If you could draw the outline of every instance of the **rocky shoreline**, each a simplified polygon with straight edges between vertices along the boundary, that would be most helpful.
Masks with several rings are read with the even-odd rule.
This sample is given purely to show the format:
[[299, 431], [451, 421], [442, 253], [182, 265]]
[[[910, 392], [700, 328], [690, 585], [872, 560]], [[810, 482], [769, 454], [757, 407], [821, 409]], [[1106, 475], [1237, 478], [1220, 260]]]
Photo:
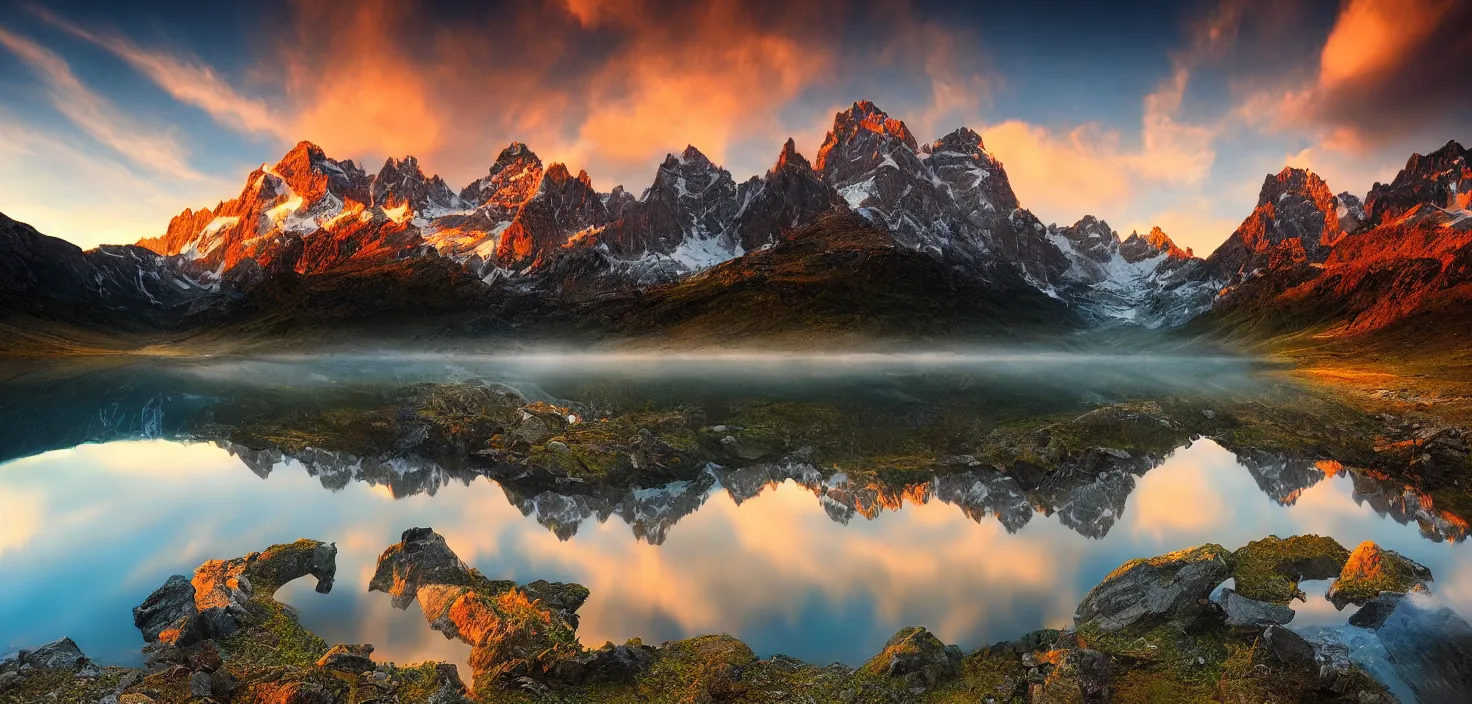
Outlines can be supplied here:
[[443, 537], [428, 528], [412, 528], [383, 552], [367, 589], [386, 593], [397, 609], [417, 603], [430, 628], [470, 646], [469, 685], [454, 664], [433, 662], [402, 666], [373, 660], [371, 644], [329, 644], [300, 626], [293, 609], [275, 600], [276, 589], [311, 574], [320, 593], [335, 587], [336, 547], [308, 538], [237, 558], [204, 562], [191, 577], [173, 576], [134, 610], [147, 662], [142, 669], [98, 666], [67, 637], [0, 662], [0, 702], [71, 704], [369, 704], [457, 704], [501, 702], [861, 702], [1338, 702], [1362, 704], [1397, 701], [1389, 688], [1366, 670], [1364, 654], [1331, 639], [1309, 640], [1284, 626], [1293, 620], [1292, 599], [1307, 599], [1298, 582], [1334, 578], [1326, 597], [1340, 607], [1358, 605], [1348, 622], [1374, 640], [1398, 679], [1422, 702], [1457, 702], [1472, 694], [1472, 626], [1455, 613], [1422, 597], [1433, 577], [1425, 567], [1367, 541], [1351, 550], [1321, 536], [1269, 537], [1233, 551], [1211, 544], [1123, 564], [1086, 595], [1068, 629], [1039, 631], [967, 653], [918, 626], [902, 629], [860, 667], [813, 665], [780, 655], [763, 659], [730, 635], [708, 635], [651, 646], [636, 639], [589, 649], [577, 639], [578, 610], [591, 594], [578, 584], [493, 580], [461, 561]]

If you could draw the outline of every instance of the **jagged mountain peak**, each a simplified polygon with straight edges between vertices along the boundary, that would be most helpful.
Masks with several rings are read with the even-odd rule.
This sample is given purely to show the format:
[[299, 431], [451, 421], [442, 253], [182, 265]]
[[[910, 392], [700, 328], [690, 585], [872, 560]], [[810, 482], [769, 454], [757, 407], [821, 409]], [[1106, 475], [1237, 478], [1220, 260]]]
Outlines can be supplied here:
[[1322, 178], [1307, 169], [1286, 167], [1277, 174], [1266, 175], [1255, 209], [1222, 245], [1207, 258], [1216, 275], [1232, 284], [1256, 275], [1263, 270], [1324, 262], [1332, 246], [1345, 236], [1339, 220], [1339, 201]]
[[417, 158], [411, 155], [407, 155], [401, 159], [396, 158], [391, 156], [386, 159], [381, 171], [389, 171], [418, 172], [422, 177], [422, 171], [420, 168]]
[[985, 150], [982, 138], [978, 133], [968, 127], [962, 126], [935, 141], [931, 146], [931, 151], [934, 152], [946, 149], [991, 157]]
[[372, 205], [381, 208], [393, 208], [406, 206], [417, 213], [433, 216], [458, 209], [461, 205], [458, 198], [439, 175], [426, 176], [416, 157], [410, 155], [402, 158], [388, 157], [380, 171], [373, 179], [371, 187]]
[[1134, 231], [1120, 243], [1120, 253], [1128, 261], [1132, 263], [1164, 253], [1169, 259], [1194, 259], [1194, 253], [1190, 248], [1182, 249], [1158, 226], [1153, 226], [1147, 234], [1142, 235]]
[[536, 158], [536, 155], [528, 148], [526, 144], [518, 141], [512, 141], [507, 147], [500, 152], [497, 161], [500, 162], [525, 156]]
[[694, 146], [688, 144], [680, 154], [667, 154], [666, 158], [662, 166], [669, 167], [676, 165], [682, 166], [689, 164], [705, 167], [713, 166], [713, 164], [706, 155]]
[[1050, 229], [1063, 237], [1067, 242], [1054, 242], [1061, 247], [1066, 246], [1073, 251], [1096, 262], [1103, 263], [1108, 262], [1119, 248], [1119, 237], [1106, 222], [1092, 215], [1085, 215], [1072, 225], [1060, 228], [1054, 227]]
[[563, 162], [554, 162], [544, 170], [542, 180], [543, 190], [549, 185], [561, 188], [571, 180], [585, 181], [587, 177], [585, 171], [580, 171], [578, 177], [574, 177]]
[[827, 173], [835, 168], [834, 152], [850, 145], [867, 144], [866, 135], [875, 135], [882, 141], [894, 141], [905, 145], [913, 152], [918, 152], [918, 145], [913, 135], [903, 121], [892, 118], [868, 100], [856, 101], [849, 109], [836, 113], [832, 130], [828, 133], [818, 153], [815, 169]]
[[1259, 193], [1258, 207], [1273, 202], [1290, 195], [1299, 195], [1315, 200], [1329, 200], [1334, 197], [1325, 181], [1317, 174], [1307, 169], [1285, 166], [1279, 173], [1266, 176]]
[[467, 185], [460, 193], [460, 199], [466, 204], [473, 207], [489, 206], [509, 210], [523, 203], [535, 193], [541, 181], [544, 169], [541, 159], [522, 142], [512, 142], [501, 151], [485, 176]]
[[1472, 209], [1472, 153], [1455, 140], [1450, 140], [1442, 147], [1425, 155], [1413, 154], [1389, 184], [1375, 183], [1364, 201], [1364, 207], [1370, 224], [1383, 224], [1409, 214], [1423, 204], [1456, 211]]
[[784, 144], [774, 167], [769, 173], [776, 171], [780, 171], [790, 166], [805, 170], [811, 170], [812, 167], [808, 160], [797, 151], [794, 139], [789, 137]]
[[1087, 213], [1071, 226], [1079, 231], [1102, 235], [1115, 236], [1114, 232], [1107, 222], [1097, 217]]
[[263, 166], [250, 176], [254, 181], [264, 172], [282, 179], [292, 191], [310, 202], [315, 202], [329, 192], [341, 198], [367, 203], [369, 199], [368, 188], [368, 175], [351, 160], [338, 161], [327, 156], [323, 148], [312, 142], [304, 140], [295, 145], [272, 167]]
[[855, 102], [847, 111], [838, 115], [835, 121], [835, 126], [842, 122], [876, 133], [889, 135], [907, 143], [913, 149], [918, 148], [915, 139], [903, 121], [892, 118], [868, 99]]

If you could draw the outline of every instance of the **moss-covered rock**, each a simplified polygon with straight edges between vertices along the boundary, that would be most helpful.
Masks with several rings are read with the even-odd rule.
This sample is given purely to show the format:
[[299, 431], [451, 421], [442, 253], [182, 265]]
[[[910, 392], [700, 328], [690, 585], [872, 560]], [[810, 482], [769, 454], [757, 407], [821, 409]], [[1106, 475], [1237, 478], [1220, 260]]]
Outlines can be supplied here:
[[1251, 542], [1234, 552], [1232, 576], [1235, 580], [1235, 592], [1247, 598], [1285, 606], [1293, 598], [1304, 598], [1298, 587], [1299, 580], [1329, 579], [1338, 575], [1349, 557], [1349, 551], [1331, 538], [1314, 535], [1301, 535], [1283, 539], [1273, 536]]
[[1371, 541], [1364, 541], [1351, 553], [1334, 583], [1330, 585], [1327, 596], [1340, 608], [1350, 603], [1362, 605], [1383, 592], [1396, 592], [1425, 591], [1427, 582], [1433, 579], [1429, 569], [1393, 551], [1383, 549]]
[[1230, 575], [1231, 555], [1221, 545], [1209, 544], [1156, 557], [1130, 560], [1112, 572], [1090, 591], [1079, 605], [1075, 618], [1080, 631], [1095, 630], [1107, 633], [1143, 629], [1168, 621], [1185, 622], [1197, 617], [1210, 593]]
[[[1344, 651], [1320, 650], [1286, 629], [1273, 625], [1260, 635], [1230, 628], [1220, 614], [1185, 598], [1211, 588], [1230, 571], [1227, 551], [1213, 544], [1124, 564], [1100, 585], [1139, 582], [1135, 600], [1148, 605], [1129, 627], [1105, 628], [1100, 618], [1082, 620], [1077, 631], [1044, 630], [964, 655], [923, 628], [904, 628], [873, 658], [856, 670], [839, 665], [819, 667], [780, 655], [761, 660], [745, 643], [726, 635], [701, 636], [652, 647], [636, 640], [589, 650], [576, 641], [576, 611], [590, 595], [579, 585], [540, 581], [522, 585], [489, 579], [460, 561], [442, 538], [428, 529], [415, 529], [384, 553], [372, 586], [393, 595], [396, 604], [418, 600], [431, 626], [473, 644], [474, 691], [465, 688], [452, 664], [432, 663], [402, 667], [371, 661], [371, 646], [328, 646], [297, 623], [291, 612], [258, 589], [249, 600], [252, 617], [226, 639], [153, 649], [150, 675], [120, 668], [16, 671], [17, 661], [0, 662], [0, 704], [54, 700], [57, 704], [91, 704], [112, 693], [128, 704], [189, 704], [209, 700], [231, 704], [357, 704], [368, 702], [407, 704], [517, 704], [534, 702], [625, 704], [828, 702], [972, 704], [978, 701], [1089, 704], [1096, 702], [1304, 702], [1389, 701], [1384, 689], [1351, 663]], [[271, 564], [315, 553], [306, 542], [274, 547], [258, 555]], [[1380, 570], [1408, 568], [1392, 553], [1365, 548], [1349, 563], [1379, 561]], [[268, 585], [298, 570], [256, 572], [259, 584]], [[1087, 600], [1102, 605], [1098, 587]]]
[[902, 678], [910, 684], [932, 687], [959, 674], [963, 653], [958, 647], [946, 645], [923, 627], [906, 627], [888, 639], [882, 651], [860, 668], [863, 672], [895, 678]]

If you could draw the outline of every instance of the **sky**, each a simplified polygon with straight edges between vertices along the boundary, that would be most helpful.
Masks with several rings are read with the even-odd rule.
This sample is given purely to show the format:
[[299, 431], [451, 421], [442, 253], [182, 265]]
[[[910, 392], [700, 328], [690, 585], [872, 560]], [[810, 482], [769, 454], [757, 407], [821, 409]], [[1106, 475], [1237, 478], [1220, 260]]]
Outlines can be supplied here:
[[0, 212], [86, 247], [159, 235], [173, 215], [238, 195], [248, 172], [305, 139], [375, 172], [387, 157], [413, 155], [457, 189], [482, 175], [509, 141], [523, 141], [544, 160], [588, 171], [597, 189], [646, 189], [664, 155], [693, 144], [741, 180], [770, 168], [788, 136], [811, 160], [838, 111], [869, 98], [927, 142], [966, 125], [1004, 165], [1022, 204], [1047, 222], [1070, 224], [1086, 214], [1100, 216], [1122, 234], [1159, 225], [1181, 245], [1208, 254], [1251, 212], [1264, 177], [1289, 165], [1313, 169], [1335, 190], [1363, 196], [1375, 181], [1389, 181], [1409, 156], [1472, 137], [1472, 3], [1464, 0], [1197, 0], [1133, 3], [729, 0], [515, 0], [501, 3], [410, 0], [262, 0], [246, 3], [49, 0], [44, 3], [0, 1]]

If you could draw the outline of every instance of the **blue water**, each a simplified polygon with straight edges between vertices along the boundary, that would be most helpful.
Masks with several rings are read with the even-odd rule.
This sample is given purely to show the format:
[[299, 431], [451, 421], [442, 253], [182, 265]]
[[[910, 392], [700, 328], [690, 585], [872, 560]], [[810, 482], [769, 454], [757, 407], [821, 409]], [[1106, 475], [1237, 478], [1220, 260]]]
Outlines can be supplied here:
[[[867, 517], [792, 481], [774, 482], [739, 502], [713, 478], [611, 499], [615, 512], [600, 522], [596, 509], [527, 516], [495, 482], [433, 476], [434, 491], [397, 498], [386, 484], [352, 480], [336, 491], [293, 459], [253, 469], [222, 446], [160, 440], [134, 440], [81, 445], [0, 463], [0, 647], [11, 650], [71, 635], [94, 660], [136, 665], [141, 641], [129, 611], [171, 574], [188, 574], [205, 559], [232, 557], [304, 536], [338, 543], [338, 583], [330, 595], [315, 594], [309, 577], [282, 590], [279, 597], [301, 610], [303, 622], [330, 642], [373, 643], [380, 659], [408, 662], [431, 658], [463, 662], [467, 648], [428, 629], [416, 609], [394, 611], [385, 595], [365, 591], [377, 557], [408, 526], [433, 526], [465, 560], [494, 578], [578, 581], [593, 592], [583, 609], [580, 636], [590, 646], [637, 636], [649, 643], [720, 631], [744, 639], [761, 655], [783, 653], [817, 662], [861, 663], [902, 626], [920, 624], [969, 649], [1041, 628], [1065, 626], [1086, 590], [1123, 561], [1213, 541], [1234, 548], [1267, 534], [1324, 533], [1350, 547], [1370, 539], [1428, 565], [1436, 575], [1432, 593], [1465, 615], [1472, 614], [1472, 548], [1441, 526], [1396, 516], [1396, 491], [1359, 496], [1348, 472], [1325, 476], [1300, 492], [1263, 488], [1236, 456], [1208, 440], [1178, 449], [1160, 466], [1137, 478], [1120, 512], [1082, 534], [1055, 515], [1036, 513], [1013, 533], [996, 517], [933, 498]], [[1293, 626], [1342, 623], [1346, 615], [1312, 592]], [[435, 468], [389, 467], [378, 472], [425, 473]], [[542, 496], [544, 512], [558, 497]]]

